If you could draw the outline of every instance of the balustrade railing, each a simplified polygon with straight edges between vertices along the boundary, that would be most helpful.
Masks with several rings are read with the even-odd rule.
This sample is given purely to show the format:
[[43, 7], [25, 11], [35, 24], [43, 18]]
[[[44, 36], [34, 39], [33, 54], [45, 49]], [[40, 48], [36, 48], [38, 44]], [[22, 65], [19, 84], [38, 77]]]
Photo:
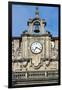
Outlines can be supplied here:
[[51, 80], [55, 79], [58, 79], [58, 71], [34, 71], [36, 72], [30, 71], [32, 72], [28, 71], [26, 72], [13, 72], [12, 75], [12, 80], [46, 80], [53, 79]]

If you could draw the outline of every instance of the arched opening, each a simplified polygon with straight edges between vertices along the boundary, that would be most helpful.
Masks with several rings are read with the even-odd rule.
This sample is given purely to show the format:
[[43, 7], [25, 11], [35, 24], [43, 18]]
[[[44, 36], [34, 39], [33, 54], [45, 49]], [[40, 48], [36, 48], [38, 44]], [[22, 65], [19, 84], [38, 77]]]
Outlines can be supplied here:
[[34, 21], [33, 30], [35, 33], [39, 33], [40, 31], [40, 22], [36, 21], [35, 23]]

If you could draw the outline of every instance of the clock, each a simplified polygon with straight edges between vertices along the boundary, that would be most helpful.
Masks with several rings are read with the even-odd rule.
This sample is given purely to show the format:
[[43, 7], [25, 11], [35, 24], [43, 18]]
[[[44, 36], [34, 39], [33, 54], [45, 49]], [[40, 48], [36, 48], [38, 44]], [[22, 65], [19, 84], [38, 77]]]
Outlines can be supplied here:
[[32, 53], [37, 54], [41, 52], [42, 50], [42, 44], [38, 42], [33, 42], [31, 45], [31, 49]]

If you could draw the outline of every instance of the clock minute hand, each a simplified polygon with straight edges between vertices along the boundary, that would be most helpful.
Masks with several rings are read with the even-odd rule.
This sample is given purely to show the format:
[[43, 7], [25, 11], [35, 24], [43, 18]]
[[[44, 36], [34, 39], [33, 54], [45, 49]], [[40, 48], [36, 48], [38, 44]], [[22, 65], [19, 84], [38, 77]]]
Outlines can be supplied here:
[[42, 50], [40, 48], [37, 49]]

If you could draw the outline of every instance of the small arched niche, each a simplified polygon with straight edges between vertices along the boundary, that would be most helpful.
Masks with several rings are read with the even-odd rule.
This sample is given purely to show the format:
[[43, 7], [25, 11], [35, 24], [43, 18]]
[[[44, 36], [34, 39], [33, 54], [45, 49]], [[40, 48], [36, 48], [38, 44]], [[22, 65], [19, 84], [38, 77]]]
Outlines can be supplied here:
[[33, 24], [33, 30], [35, 33], [39, 33], [40, 31], [40, 22], [39, 21], [35, 21]]

